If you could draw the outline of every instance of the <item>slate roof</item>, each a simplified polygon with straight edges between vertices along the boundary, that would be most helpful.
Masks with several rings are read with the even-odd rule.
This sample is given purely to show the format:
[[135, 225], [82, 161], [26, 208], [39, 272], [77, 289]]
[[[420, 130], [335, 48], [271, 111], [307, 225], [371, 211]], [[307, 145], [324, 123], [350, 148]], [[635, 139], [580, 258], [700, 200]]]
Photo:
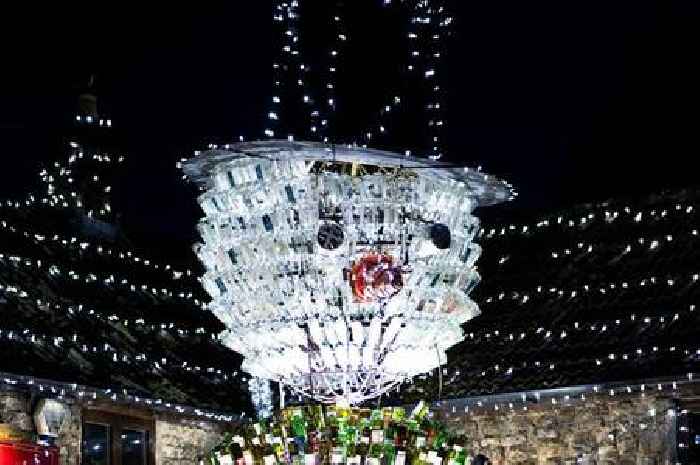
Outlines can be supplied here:
[[104, 389], [127, 390], [129, 394], [231, 413], [252, 412], [244, 373], [237, 372], [242, 359], [212, 337], [224, 328], [212, 314], [201, 307], [207, 295], [197, 281], [197, 262], [180, 265], [153, 262], [144, 251], [136, 251], [116, 225], [116, 216], [109, 205], [111, 177], [119, 164], [119, 157], [74, 144], [66, 162], [57, 163], [40, 174], [46, 191], [30, 194], [18, 201], [2, 201], [0, 209], [0, 372], [23, 375]]
[[694, 188], [637, 199], [621, 199], [595, 204], [581, 205], [523, 223], [488, 225], [481, 231], [479, 241], [485, 251], [477, 264], [483, 280], [472, 295], [484, 313], [465, 325], [466, 340], [449, 351], [448, 362], [443, 368], [442, 392], [437, 372], [417, 379], [393, 397], [407, 401], [419, 398], [460, 397], [607, 382], [648, 379], [663, 376], [685, 377], [700, 366], [700, 311], [697, 307], [699, 294], [700, 252], [698, 210], [699, 188]]

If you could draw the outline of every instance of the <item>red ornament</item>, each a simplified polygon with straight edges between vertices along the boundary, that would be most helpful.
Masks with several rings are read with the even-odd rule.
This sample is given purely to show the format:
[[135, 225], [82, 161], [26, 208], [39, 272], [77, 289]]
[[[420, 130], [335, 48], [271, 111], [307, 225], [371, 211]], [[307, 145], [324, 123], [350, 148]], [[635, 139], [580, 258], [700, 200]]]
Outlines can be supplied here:
[[358, 302], [375, 302], [388, 299], [397, 294], [403, 288], [403, 283], [401, 269], [393, 264], [394, 261], [392, 257], [384, 254], [374, 254], [364, 256], [352, 265], [351, 272], [350, 282], [354, 296]]

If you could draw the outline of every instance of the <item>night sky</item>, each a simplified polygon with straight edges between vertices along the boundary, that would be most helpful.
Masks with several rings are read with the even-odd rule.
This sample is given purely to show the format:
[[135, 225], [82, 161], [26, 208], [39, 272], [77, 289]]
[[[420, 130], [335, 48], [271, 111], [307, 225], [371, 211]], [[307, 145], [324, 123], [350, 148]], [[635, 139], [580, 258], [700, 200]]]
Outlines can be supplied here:
[[[698, 132], [700, 97], [697, 58], [700, 47], [700, 5], [694, 1], [484, 2], [454, 0], [456, 23], [448, 54], [448, 123], [447, 160], [477, 166], [513, 182], [521, 196], [508, 208], [523, 212], [540, 211], [621, 195], [637, 195], [697, 184], [693, 162], [700, 152]], [[115, 141], [129, 157], [116, 201], [125, 229], [134, 242], [164, 255], [185, 253], [195, 238], [194, 225], [200, 214], [194, 200], [193, 189], [180, 180], [175, 161], [208, 144], [235, 141], [239, 135], [260, 138], [271, 94], [273, 34], [270, 3], [264, 1], [238, 2], [169, 3], [156, 7], [98, 9], [95, 2], [82, 6], [5, 12], [0, 22], [1, 55], [0, 90], [0, 198], [19, 196], [33, 186], [41, 164], [58, 159], [75, 111], [75, 97], [89, 73], [96, 73], [101, 109], [111, 114], [115, 125]], [[340, 89], [340, 101], [358, 102], [368, 109], [379, 108], [387, 84], [402, 77], [393, 71], [406, 52], [394, 38], [401, 25], [387, 22], [378, 7], [379, 0], [352, 0], [349, 31], [351, 49], [342, 80], [357, 84]], [[309, 13], [303, 26], [314, 44], [323, 22]], [[344, 115], [361, 119], [365, 116], [355, 108]]]

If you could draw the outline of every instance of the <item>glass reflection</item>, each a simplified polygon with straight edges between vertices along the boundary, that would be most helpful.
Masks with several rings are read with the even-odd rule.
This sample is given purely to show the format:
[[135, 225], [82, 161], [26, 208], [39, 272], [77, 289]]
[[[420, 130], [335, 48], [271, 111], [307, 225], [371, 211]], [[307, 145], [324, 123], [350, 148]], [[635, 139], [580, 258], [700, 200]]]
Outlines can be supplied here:
[[110, 433], [109, 426], [105, 425], [90, 423], [85, 423], [83, 427], [82, 456], [82, 465], [110, 465]]
[[124, 429], [121, 435], [122, 465], [147, 465], [146, 455], [147, 445], [147, 433], [143, 431]]

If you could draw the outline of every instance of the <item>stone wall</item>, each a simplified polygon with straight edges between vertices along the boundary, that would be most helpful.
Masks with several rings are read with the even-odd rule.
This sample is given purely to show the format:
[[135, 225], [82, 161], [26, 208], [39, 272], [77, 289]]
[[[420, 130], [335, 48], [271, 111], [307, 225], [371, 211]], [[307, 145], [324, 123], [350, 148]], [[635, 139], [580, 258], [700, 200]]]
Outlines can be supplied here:
[[0, 392], [0, 423], [7, 424], [22, 431], [30, 434], [34, 432], [34, 424], [31, 415], [30, 398], [28, 394], [16, 392], [9, 391], [5, 392]]
[[673, 465], [675, 461], [675, 413], [673, 401], [663, 398], [638, 396], [617, 396], [613, 398], [601, 397], [574, 402], [569, 405], [531, 406], [526, 411], [522, 409], [492, 409], [466, 414], [460, 414], [447, 410], [437, 413], [455, 434], [465, 434], [470, 451], [484, 454], [496, 465]]
[[156, 420], [155, 430], [156, 442], [156, 464], [161, 465], [172, 465], [197, 464], [199, 458], [205, 454], [220, 442], [224, 431], [222, 427], [216, 424], [212, 424], [168, 416], [158, 416]]
[[60, 465], [80, 465], [80, 459], [82, 439], [82, 423], [81, 408], [76, 404], [67, 406], [70, 413], [59, 431], [59, 435], [56, 440], [55, 445], [59, 448], [60, 456]]
[[[0, 424], [7, 424], [28, 434], [32, 439], [36, 433], [32, 412], [32, 398], [30, 394], [25, 392], [9, 391], [0, 393]], [[70, 412], [60, 431], [55, 443], [60, 452], [60, 465], [80, 465], [80, 451], [82, 436], [80, 407], [76, 405], [65, 404]]]

